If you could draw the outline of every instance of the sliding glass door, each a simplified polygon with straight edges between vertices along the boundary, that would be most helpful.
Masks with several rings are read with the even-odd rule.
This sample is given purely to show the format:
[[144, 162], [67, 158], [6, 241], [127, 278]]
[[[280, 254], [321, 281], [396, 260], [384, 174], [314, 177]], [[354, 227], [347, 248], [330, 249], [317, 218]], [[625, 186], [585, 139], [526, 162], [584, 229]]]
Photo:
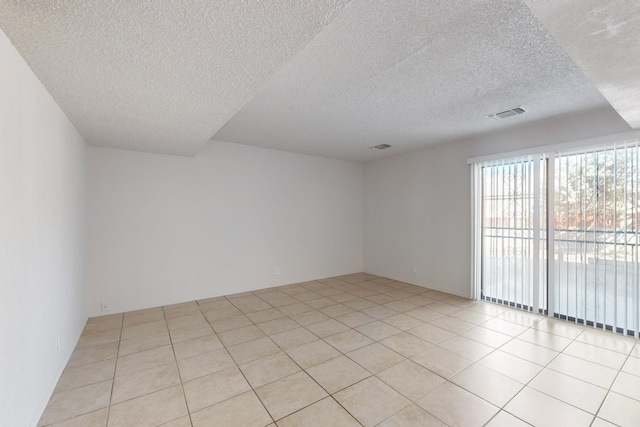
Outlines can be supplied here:
[[554, 311], [560, 317], [586, 324], [630, 334], [638, 332], [639, 301], [638, 296], [639, 287], [638, 233], [640, 224], [639, 211], [639, 146], [635, 143], [577, 152], [559, 153], [555, 159], [554, 257], [553, 294]]
[[637, 336], [640, 325], [640, 148], [636, 141], [611, 146], [481, 163], [475, 166], [475, 221], [476, 285], [481, 298], [534, 312], [545, 313], [574, 322]]
[[481, 164], [482, 195], [481, 202], [481, 263], [481, 298], [536, 312], [546, 310], [546, 224], [545, 192], [546, 184], [546, 164], [544, 160], [528, 157]]

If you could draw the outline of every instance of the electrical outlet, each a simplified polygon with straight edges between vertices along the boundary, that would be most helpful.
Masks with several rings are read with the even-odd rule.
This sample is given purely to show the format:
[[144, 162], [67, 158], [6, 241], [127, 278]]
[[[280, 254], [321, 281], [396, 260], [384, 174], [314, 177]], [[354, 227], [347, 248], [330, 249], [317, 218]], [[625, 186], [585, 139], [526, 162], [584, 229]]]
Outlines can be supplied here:
[[62, 336], [58, 335], [56, 341], [56, 351], [61, 351], [61, 337]]
[[415, 273], [417, 273], [417, 267], [415, 266], [412, 267], [412, 272]]
[[279, 267], [275, 267], [275, 275], [280, 275], [280, 269]]
[[103, 302], [100, 303], [100, 308], [102, 312], [109, 311], [110, 309], [109, 305]]

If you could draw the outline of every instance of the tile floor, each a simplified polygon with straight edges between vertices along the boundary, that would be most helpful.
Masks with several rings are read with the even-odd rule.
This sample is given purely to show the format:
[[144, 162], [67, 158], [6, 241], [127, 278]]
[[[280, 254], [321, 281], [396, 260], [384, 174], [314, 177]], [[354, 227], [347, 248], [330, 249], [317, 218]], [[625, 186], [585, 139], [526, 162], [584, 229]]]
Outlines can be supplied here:
[[236, 426], [382, 426], [386, 427], [437, 426], [640, 426], [640, 344], [635, 340], [482, 302], [475, 301], [362, 273], [90, 319], [41, 419], [40, 426], [163, 426], [167, 427]]

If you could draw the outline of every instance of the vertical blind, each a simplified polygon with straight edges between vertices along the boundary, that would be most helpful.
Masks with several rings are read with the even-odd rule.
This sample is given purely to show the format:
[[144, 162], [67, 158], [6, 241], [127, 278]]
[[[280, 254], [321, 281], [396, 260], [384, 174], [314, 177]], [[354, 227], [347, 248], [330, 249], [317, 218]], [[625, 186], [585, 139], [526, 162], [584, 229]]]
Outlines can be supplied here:
[[531, 311], [548, 314], [574, 322], [636, 336], [640, 328], [640, 151], [638, 140], [602, 147], [479, 163], [475, 165], [474, 181], [475, 275], [476, 288], [481, 298]]
[[555, 159], [554, 194], [555, 198], [554, 221], [554, 311], [561, 318], [635, 336], [639, 329], [639, 247], [640, 209], [639, 205], [640, 175], [639, 161], [640, 157], [638, 142], [634, 141], [606, 147], [589, 149], [578, 152], [559, 152]]

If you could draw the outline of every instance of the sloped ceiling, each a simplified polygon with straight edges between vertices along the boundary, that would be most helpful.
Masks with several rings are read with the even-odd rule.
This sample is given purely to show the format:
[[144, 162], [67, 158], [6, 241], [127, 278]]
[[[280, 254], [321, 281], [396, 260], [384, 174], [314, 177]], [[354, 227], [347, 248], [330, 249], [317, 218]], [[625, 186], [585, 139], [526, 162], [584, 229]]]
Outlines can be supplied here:
[[[352, 160], [363, 161], [561, 115], [608, 107], [609, 103], [522, 0], [473, 1], [463, 0], [397, 0], [385, 2], [328, 0], [308, 2], [277, 0], [262, 2], [247, 0], [207, 1], [186, 0], [128, 1], [30, 1], [8, 0], [0, 3], [0, 26], [90, 145], [192, 156], [210, 139]], [[498, 121], [483, 116], [513, 107], [523, 107], [527, 113]], [[384, 143], [392, 145], [387, 151], [375, 151], [368, 147]]]

